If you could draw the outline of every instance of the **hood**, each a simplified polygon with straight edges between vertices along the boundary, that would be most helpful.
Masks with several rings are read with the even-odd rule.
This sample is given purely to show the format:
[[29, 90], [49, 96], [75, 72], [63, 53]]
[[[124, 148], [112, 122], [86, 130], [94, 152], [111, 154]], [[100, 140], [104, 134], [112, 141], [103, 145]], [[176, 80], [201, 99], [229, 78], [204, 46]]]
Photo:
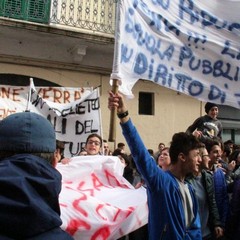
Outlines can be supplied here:
[[32, 236], [40, 234], [54, 228], [61, 226], [60, 211], [58, 197], [61, 190], [61, 176], [59, 172], [43, 159], [29, 154], [19, 154], [6, 159], [0, 160], [0, 234], [16, 239], [25, 239]]

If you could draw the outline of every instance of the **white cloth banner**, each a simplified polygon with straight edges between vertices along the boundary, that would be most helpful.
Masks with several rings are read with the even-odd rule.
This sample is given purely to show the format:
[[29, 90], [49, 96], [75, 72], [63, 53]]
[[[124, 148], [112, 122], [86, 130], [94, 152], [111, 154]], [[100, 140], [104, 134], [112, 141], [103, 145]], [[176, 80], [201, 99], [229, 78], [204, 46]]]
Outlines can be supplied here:
[[35, 88], [32, 83], [31, 89], [30, 110], [35, 111], [46, 117], [53, 125], [55, 129], [57, 139], [65, 142], [64, 156], [69, 157], [74, 156], [79, 154], [85, 145], [85, 142], [89, 134], [96, 133], [102, 135], [101, 127], [100, 110], [100, 101], [98, 88], [92, 91], [86, 91], [82, 94], [81, 98], [73, 102], [63, 104], [49, 101], [40, 96]]
[[143, 187], [136, 190], [126, 179], [122, 177], [124, 167], [118, 157], [108, 156], [80, 156], [72, 158], [68, 165], [58, 164], [57, 168], [62, 175], [62, 190], [59, 198], [61, 210], [61, 218], [63, 222], [62, 228], [72, 235], [75, 240], [115, 240], [139, 228], [147, 223], [148, 212], [146, 191]]
[[[65, 142], [65, 157], [70, 157], [78, 154], [85, 145], [86, 138], [89, 134], [94, 133], [102, 134], [101, 128], [100, 109], [100, 101], [98, 88], [94, 90], [91, 88], [75, 88], [53, 87], [34, 87], [33, 82], [30, 87], [0, 85], [0, 120], [13, 113], [26, 111], [28, 105], [28, 110], [38, 113], [44, 116], [53, 124], [56, 134], [57, 139]], [[28, 102], [28, 93], [31, 92], [30, 102]]]
[[115, 41], [115, 53], [112, 74], [111, 78], [120, 80], [121, 84], [119, 89], [124, 95], [132, 96], [132, 88], [138, 79], [149, 80], [160, 85], [188, 95], [203, 101], [209, 101], [240, 108], [240, 16], [239, 12], [240, 6], [240, 1], [220, 0], [203, 1], [199, 0], [194, 1], [190, 0], [166, 0], [162, 1], [152, 0], [120, 0], [118, 3], [118, 23], [116, 28]]

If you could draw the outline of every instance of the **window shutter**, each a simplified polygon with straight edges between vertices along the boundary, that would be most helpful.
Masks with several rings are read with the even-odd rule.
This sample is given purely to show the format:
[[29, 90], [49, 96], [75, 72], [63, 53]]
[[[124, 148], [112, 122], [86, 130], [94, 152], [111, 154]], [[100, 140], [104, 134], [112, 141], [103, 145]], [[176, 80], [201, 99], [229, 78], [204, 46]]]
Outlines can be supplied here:
[[24, 12], [25, 6], [26, 1], [22, 0], [3, 0], [2, 2], [1, 11], [1, 15], [5, 17], [20, 19], [24, 19], [25, 15], [25, 10]]
[[28, 16], [28, 20], [36, 22], [44, 23], [48, 23], [49, 19], [50, 7], [50, 0], [28, 0], [28, 10], [27, 8]]
[[48, 23], [49, 19], [50, 11], [50, 1], [52, 0], [4, 0], [0, 1], [0, 15], [6, 17], [25, 20], [35, 22], [44, 23]]

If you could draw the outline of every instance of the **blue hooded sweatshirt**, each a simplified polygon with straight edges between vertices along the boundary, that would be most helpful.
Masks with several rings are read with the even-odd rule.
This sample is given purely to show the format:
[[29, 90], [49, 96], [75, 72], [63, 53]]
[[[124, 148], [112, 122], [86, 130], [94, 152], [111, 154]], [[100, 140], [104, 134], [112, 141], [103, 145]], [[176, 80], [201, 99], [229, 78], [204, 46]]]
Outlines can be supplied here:
[[32, 240], [70, 240], [74, 239], [60, 228], [62, 222], [60, 218], [60, 209], [58, 199], [59, 194], [61, 190], [61, 174], [45, 160], [30, 154], [19, 154], [11, 157], [0, 160], [0, 239], [3, 240], [17, 239]]
[[138, 170], [145, 181], [147, 185], [148, 196], [149, 216], [148, 222], [149, 240], [202, 240], [200, 222], [198, 211], [197, 201], [190, 184], [189, 187], [190, 193], [192, 198], [194, 218], [188, 228], [186, 225], [183, 204], [178, 182], [175, 178], [169, 171], [165, 172], [159, 168], [154, 160], [148, 152], [141, 139], [136, 129], [130, 120], [125, 123], [121, 124], [123, 132]]

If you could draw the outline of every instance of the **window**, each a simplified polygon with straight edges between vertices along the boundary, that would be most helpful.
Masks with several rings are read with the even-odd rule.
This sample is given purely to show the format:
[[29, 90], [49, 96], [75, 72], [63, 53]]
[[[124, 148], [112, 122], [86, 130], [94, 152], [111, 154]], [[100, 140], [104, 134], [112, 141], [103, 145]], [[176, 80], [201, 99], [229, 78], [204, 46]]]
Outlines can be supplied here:
[[222, 122], [223, 128], [223, 135], [222, 133], [223, 141], [225, 141], [230, 139], [232, 140], [236, 143], [234, 144], [240, 144], [240, 110], [229, 106], [219, 105], [219, 112], [218, 119]]
[[139, 114], [142, 115], [154, 115], [154, 93], [144, 92], [139, 92], [139, 105], [138, 110], [139, 108]]
[[222, 133], [223, 142], [224, 142], [231, 139], [234, 143], [239, 145], [240, 143], [240, 129], [223, 129], [223, 135]]
[[0, 4], [0, 15], [4, 17], [6, 17], [25, 20], [34, 22], [47, 23], [48, 23], [50, 11], [50, 0], [2, 0]]

